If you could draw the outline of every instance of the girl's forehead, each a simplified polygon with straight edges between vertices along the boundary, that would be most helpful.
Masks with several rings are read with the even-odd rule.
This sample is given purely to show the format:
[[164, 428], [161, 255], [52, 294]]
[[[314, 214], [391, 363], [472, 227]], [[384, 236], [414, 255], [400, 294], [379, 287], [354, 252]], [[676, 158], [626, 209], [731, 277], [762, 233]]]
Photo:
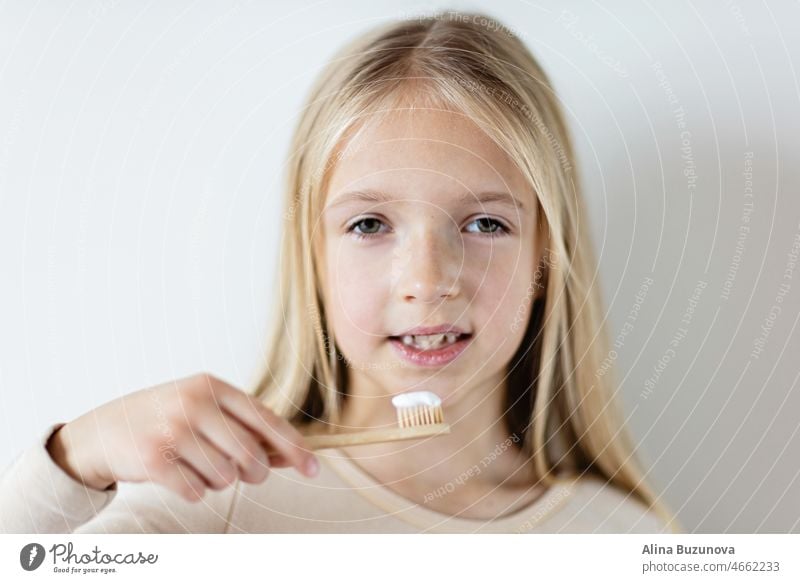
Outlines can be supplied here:
[[439, 184], [453, 183], [461, 189], [472, 190], [525, 189], [525, 182], [522, 175], [502, 148], [470, 118], [457, 112], [429, 109], [408, 109], [393, 111], [359, 128], [340, 148], [332, 165], [328, 190], [334, 193], [346, 187], [363, 186], [365, 181], [373, 185], [384, 184], [388, 182], [405, 183], [410, 186], [416, 183]]
[[457, 111], [429, 108], [416, 108], [400, 108], [365, 119], [354, 134], [348, 146], [352, 147], [363, 146], [389, 140], [412, 140], [449, 143], [470, 149], [481, 150], [498, 148], [491, 137], [472, 119], [467, 115]]

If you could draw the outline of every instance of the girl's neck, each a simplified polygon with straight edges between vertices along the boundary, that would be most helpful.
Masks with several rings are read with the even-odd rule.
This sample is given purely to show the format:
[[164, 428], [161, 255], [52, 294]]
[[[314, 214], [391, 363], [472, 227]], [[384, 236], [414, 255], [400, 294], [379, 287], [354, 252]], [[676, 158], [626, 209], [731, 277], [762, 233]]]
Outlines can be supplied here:
[[[445, 402], [444, 412], [445, 420], [451, 427], [451, 433], [419, 441], [404, 441], [355, 446], [341, 450], [381, 482], [395, 482], [411, 480], [425, 488], [442, 486], [464, 474], [469, 475], [474, 484], [523, 486], [532, 483], [531, 462], [522, 452], [522, 436], [510, 433], [503, 417], [503, 397], [505, 390], [503, 379], [482, 379], [480, 387], [464, 387], [463, 392]], [[352, 392], [342, 413], [342, 431], [354, 431], [396, 425], [396, 419], [390, 396], [368, 395], [351, 386]]]
[[[348, 447], [340, 450], [373, 479], [410, 501], [443, 514], [476, 519], [493, 519], [516, 511], [540, 498], [547, 488], [535, 480], [531, 461], [522, 451], [522, 437], [508, 431], [502, 414], [504, 387], [500, 378], [482, 381], [481, 387], [471, 387], [445, 404], [445, 420], [451, 427], [451, 433], [419, 441], [404, 441]], [[342, 431], [354, 431], [397, 425], [389, 396], [375, 394], [368, 398], [354, 389], [342, 416]], [[486, 393], [485, 387], [496, 387]]]

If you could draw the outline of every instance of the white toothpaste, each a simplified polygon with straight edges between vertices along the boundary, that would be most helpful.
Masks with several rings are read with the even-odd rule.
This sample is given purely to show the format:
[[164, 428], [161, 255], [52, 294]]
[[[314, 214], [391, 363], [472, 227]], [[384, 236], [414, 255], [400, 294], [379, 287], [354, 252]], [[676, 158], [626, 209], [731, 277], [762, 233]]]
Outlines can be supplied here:
[[413, 391], [396, 395], [392, 399], [392, 403], [395, 408], [411, 408], [419, 406], [441, 406], [441, 400], [437, 395], [429, 391]]

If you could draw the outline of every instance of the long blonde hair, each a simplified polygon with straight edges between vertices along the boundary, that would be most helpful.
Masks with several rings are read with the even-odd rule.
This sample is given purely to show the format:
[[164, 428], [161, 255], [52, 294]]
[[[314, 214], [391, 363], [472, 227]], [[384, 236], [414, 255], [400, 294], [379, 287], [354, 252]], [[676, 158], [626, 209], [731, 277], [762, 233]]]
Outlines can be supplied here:
[[595, 474], [645, 503], [678, 532], [677, 522], [646, 481], [614, 401], [616, 380], [606, 364], [609, 347], [592, 249], [569, 136], [553, 88], [539, 65], [517, 36], [491, 17], [476, 13], [449, 12], [388, 23], [363, 35], [340, 50], [317, 78], [296, 127], [289, 156], [284, 205], [284, 229], [280, 248], [279, 295], [272, 318], [265, 360], [251, 391], [277, 412], [300, 425], [316, 419], [336, 427], [347, 392], [347, 371], [325, 319], [322, 271], [313, 234], [320, 218], [329, 171], [344, 154], [340, 144], [369, 116], [375, 118], [399, 106], [406, 96], [452, 107], [470, 117], [503, 148], [527, 178], [537, 194], [540, 225], [550, 255], [539, 285], [544, 291], [533, 300], [524, 338], [507, 370], [505, 423], [519, 436], [537, 477], [548, 485], [561, 470]]

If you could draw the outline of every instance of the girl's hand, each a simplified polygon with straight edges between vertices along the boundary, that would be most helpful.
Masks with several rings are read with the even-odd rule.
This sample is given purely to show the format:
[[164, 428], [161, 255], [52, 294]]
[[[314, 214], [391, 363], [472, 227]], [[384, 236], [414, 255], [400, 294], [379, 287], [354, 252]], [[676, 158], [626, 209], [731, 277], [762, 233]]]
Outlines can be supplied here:
[[[238, 476], [244, 482], [259, 483], [267, 477], [269, 467], [294, 466], [307, 476], [317, 475], [318, 463], [315, 456], [307, 449], [303, 436], [288, 421], [274, 413], [256, 398], [207, 374], [197, 375], [130, 393], [90, 411], [61, 427], [48, 442], [48, 450], [56, 463], [75, 479], [92, 488], [103, 490], [120, 481], [140, 482], [151, 481], [164, 485], [190, 501], [201, 500], [207, 487], [218, 491], [233, 483]], [[270, 445], [271, 454], [267, 454], [266, 444]]]

